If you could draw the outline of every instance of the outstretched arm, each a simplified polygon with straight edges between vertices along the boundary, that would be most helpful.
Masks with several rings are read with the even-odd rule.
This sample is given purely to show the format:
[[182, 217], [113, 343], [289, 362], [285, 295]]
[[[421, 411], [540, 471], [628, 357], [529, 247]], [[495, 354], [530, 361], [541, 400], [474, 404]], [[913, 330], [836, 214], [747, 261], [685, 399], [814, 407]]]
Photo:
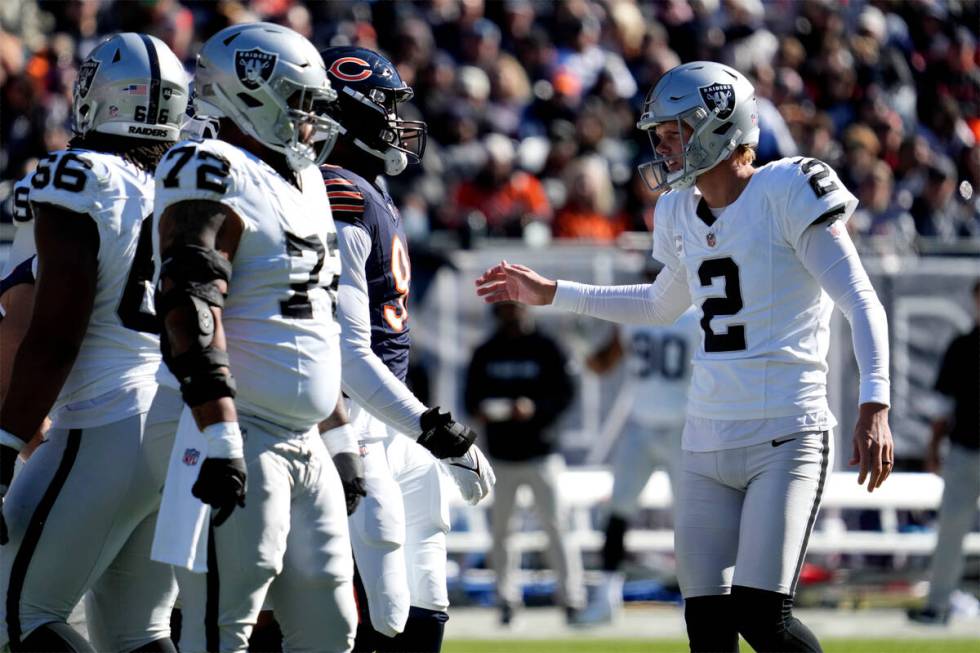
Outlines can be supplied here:
[[487, 303], [510, 301], [533, 305], [552, 305], [567, 311], [620, 323], [657, 324], [672, 324], [692, 303], [683, 268], [665, 267], [653, 283], [616, 286], [597, 286], [568, 281], [557, 281], [546, 278], [526, 266], [502, 262], [488, 270], [476, 280], [477, 293]]
[[812, 225], [802, 235], [797, 246], [797, 254], [806, 268], [834, 301], [851, 324], [853, 346], [860, 372], [859, 415], [853, 438], [853, 453], [849, 465], [860, 464], [858, 482], [862, 485], [867, 478], [869, 493], [880, 486], [893, 470], [894, 448], [887, 418], [890, 401], [889, 352], [886, 314], [861, 263], [855, 248], [841, 223]]
[[420, 417], [428, 409], [371, 349], [370, 303], [364, 270], [371, 246], [370, 236], [363, 228], [338, 222], [339, 247], [342, 263], [342, 271], [338, 294], [338, 319], [341, 325], [341, 344], [344, 390], [371, 414], [403, 433], [414, 435], [420, 432]]
[[439, 458], [464, 456], [477, 435], [472, 430], [452, 419], [451, 414], [439, 412], [438, 407], [428, 408], [418, 400], [408, 388], [374, 353], [370, 345], [371, 339], [368, 289], [364, 271], [371, 244], [369, 235], [359, 227], [349, 224], [341, 227], [338, 236], [343, 269], [338, 294], [338, 316], [342, 329], [341, 344], [344, 390], [373, 415], [411, 437]]

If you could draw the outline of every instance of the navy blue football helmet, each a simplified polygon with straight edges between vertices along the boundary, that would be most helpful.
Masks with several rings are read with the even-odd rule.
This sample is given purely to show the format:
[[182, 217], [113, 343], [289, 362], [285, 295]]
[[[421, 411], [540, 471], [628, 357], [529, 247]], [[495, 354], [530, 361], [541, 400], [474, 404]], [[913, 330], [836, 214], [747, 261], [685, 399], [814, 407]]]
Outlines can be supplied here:
[[415, 93], [400, 77], [394, 65], [385, 57], [371, 50], [354, 46], [337, 46], [321, 51], [331, 85], [337, 92], [338, 98], [327, 111], [340, 125], [341, 139], [347, 139], [361, 149], [383, 160], [386, 175], [398, 175], [411, 163], [419, 163], [426, 145], [427, 126], [423, 121], [404, 120], [398, 116], [398, 105], [411, 99]]

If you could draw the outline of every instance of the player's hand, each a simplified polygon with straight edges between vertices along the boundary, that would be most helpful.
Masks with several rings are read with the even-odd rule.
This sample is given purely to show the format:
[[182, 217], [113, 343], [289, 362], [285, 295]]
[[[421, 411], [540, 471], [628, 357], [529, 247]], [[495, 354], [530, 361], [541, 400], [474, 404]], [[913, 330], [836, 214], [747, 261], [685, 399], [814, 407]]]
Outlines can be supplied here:
[[475, 505], [488, 495], [495, 483], [495, 476], [492, 467], [481, 450], [474, 443], [463, 456], [448, 458], [442, 461], [452, 476], [459, 489], [461, 496], [471, 505]]
[[420, 418], [421, 435], [417, 438], [417, 442], [428, 450], [437, 458], [442, 459], [452, 457], [460, 457], [464, 455], [476, 439], [476, 433], [468, 427], [458, 422], [454, 421], [449, 413], [441, 413], [437, 406], [426, 411]]
[[868, 479], [868, 493], [880, 487], [890, 474], [894, 465], [894, 446], [888, 420], [888, 407], [882, 404], [866, 403], [860, 406], [859, 415], [853, 436], [853, 454], [848, 464], [851, 466], [859, 464], [858, 484], [863, 484]]
[[344, 490], [346, 502], [347, 516], [353, 515], [362, 497], [367, 496], [364, 465], [361, 455], [349, 452], [342, 452], [333, 456], [333, 461], [340, 477]]
[[18, 453], [14, 448], [2, 445], [0, 445], [0, 545], [5, 545], [9, 540], [9, 536], [6, 523], [2, 513], [2, 509], [4, 498], [12, 482], [14, 473], [14, 469]]
[[192, 487], [192, 494], [218, 511], [211, 522], [216, 528], [227, 520], [236, 506], [245, 507], [246, 481], [246, 466], [243, 458], [208, 458], [203, 461], [197, 480]]
[[494, 303], [508, 301], [532, 305], [546, 305], [552, 303], [557, 287], [557, 282], [542, 276], [526, 266], [502, 262], [490, 268], [475, 281], [477, 294], [487, 303]]

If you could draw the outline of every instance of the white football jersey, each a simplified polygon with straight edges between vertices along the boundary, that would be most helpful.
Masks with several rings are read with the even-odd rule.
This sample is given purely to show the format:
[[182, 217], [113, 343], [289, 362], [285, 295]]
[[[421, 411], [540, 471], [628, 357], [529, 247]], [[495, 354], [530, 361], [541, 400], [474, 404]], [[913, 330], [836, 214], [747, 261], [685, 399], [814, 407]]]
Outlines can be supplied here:
[[[156, 388], [155, 376], [161, 361], [158, 336], [127, 327], [130, 302], [144, 302], [144, 287], [135, 278], [132, 292], [127, 291], [145, 220], [152, 215], [154, 196], [153, 176], [118, 156], [81, 149], [72, 149], [47, 154], [30, 177], [29, 203], [35, 215], [39, 205], [51, 205], [89, 216], [96, 223], [99, 239], [97, 285], [92, 314], [78, 355], [51, 413], [55, 425], [65, 428], [81, 428], [110, 423], [127, 416], [147, 411]], [[145, 236], [142, 256], [149, 262], [148, 242]], [[39, 266], [43, 275], [44, 261]]]
[[186, 200], [209, 200], [229, 206], [241, 219], [245, 228], [232, 262], [232, 276], [222, 318], [231, 366], [237, 385], [236, 405], [242, 413], [253, 415], [293, 431], [305, 431], [329, 415], [335, 408], [340, 386], [339, 325], [334, 317], [337, 281], [340, 271], [336, 232], [322, 178], [316, 166], [309, 166], [300, 173], [302, 192], [254, 155], [219, 139], [177, 143], [165, 156], [156, 172], [157, 200], [154, 215], [154, 257], [160, 270], [158, 231], [160, 216], [170, 206]]
[[751, 420], [829, 414], [826, 393], [827, 356], [832, 301], [799, 260], [795, 249], [804, 230], [819, 220], [848, 220], [858, 203], [829, 166], [815, 159], [795, 158], [776, 161], [758, 169], [735, 202], [714, 218], [697, 188], [665, 193], [656, 205], [653, 256], [671, 268], [683, 266], [700, 325], [702, 343], [695, 354], [688, 406], [689, 415], [714, 420]]
[[640, 424], [649, 427], [681, 427], [685, 423], [687, 392], [691, 374], [691, 361], [695, 351], [701, 346], [697, 312], [691, 307], [673, 325], [663, 326], [641, 325], [630, 324], [621, 326], [621, 335], [624, 347], [628, 353], [629, 389], [633, 394], [632, 420]]

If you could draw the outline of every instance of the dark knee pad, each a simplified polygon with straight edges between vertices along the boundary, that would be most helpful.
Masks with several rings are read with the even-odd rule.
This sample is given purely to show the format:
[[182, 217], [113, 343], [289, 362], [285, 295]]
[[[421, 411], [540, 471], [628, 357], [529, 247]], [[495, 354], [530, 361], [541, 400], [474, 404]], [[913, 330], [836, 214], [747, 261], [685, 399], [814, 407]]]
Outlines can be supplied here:
[[178, 653], [178, 650], [170, 638], [162, 638], [148, 643], [133, 650], [129, 653]]
[[691, 653], [739, 653], [738, 632], [732, 608], [732, 597], [728, 595], [706, 596], [685, 599], [685, 617]]
[[801, 622], [792, 615], [793, 600], [792, 596], [771, 591], [734, 585], [732, 593], [738, 631], [753, 648], [758, 653], [822, 653], [822, 649], [815, 635]]
[[603, 570], [610, 572], [617, 571], [625, 558], [625, 535], [628, 524], [626, 519], [613, 513], [609, 518], [605, 532], [605, 540], [601, 551]]
[[51, 622], [37, 628], [17, 645], [10, 643], [10, 650], [14, 653], [94, 653], [92, 646], [76, 631], [66, 623], [60, 622]]
[[395, 637], [382, 637], [377, 650], [381, 653], [439, 653], [443, 640], [445, 625], [449, 618], [446, 612], [411, 606], [404, 630]]

